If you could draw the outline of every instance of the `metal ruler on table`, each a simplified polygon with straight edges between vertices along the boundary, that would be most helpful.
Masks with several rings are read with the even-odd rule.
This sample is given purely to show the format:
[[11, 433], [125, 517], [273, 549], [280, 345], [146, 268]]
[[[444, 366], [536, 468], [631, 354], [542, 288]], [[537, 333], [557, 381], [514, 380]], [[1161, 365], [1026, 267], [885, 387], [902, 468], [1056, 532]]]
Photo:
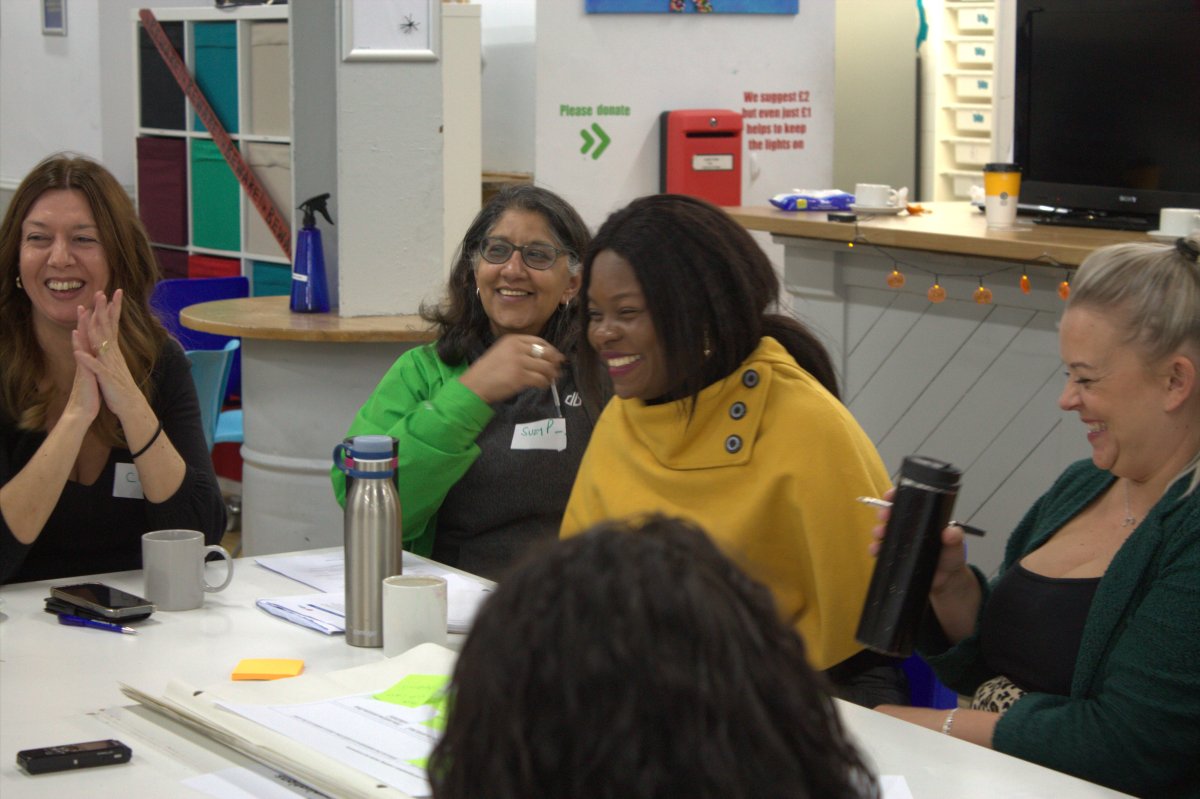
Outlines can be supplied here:
[[291, 259], [291, 232], [289, 224], [275, 206], [271, 198], [217, 117], [202, 91], [189, 73], [181, 57], [171, 44], [165, 32], [150, 9], [139, 9], [139, 17], [146, 31], [178, 84], [190, 101], [197, 114], [211, 134], [214, 142], [286, 256]]

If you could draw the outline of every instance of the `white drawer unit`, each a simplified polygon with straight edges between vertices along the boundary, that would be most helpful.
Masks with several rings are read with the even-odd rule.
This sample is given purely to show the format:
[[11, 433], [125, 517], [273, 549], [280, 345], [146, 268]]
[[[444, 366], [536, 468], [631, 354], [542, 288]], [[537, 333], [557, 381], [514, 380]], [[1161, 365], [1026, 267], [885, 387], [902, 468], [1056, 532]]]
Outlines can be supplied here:
[[992, 100], [994, 81], [990, 72], [985, 74], [956, 74], [950, 76], [954, 83], [955, 93], [958, 99], [983, 100]]
[[959, 30], [964, 33], [968, 32], [989, 33], [993, 32], [995, 28], [995, 9], [992, 5], [972, 4], [978, 7], [962, 7], [955, 9]]
[[969, 65], [990, 66], [994, 63], [995, 49], [994, 41], [980, 39], [974, 40], [959, 41], [954, 43], [957, 60], [960, 65]]
[[922, 74], [928, 88], [922, 95], [922, 133], [921, 200], [961, 200], [969, 198], [970, 186], [981, 182], [980, 168], [994, 158], [995, 107], [1001, 93], [997, 86], [997, 28], [1004, 25], [997, 19], [1003, 5], [995, 0], [930, 0], [929, 39], [921, 48]]
[[977, 133], [991, 133], [993, 111], [990, 106], [971, 106], [961, 105], [949, 107], [953, 114], [955, 129], [960, 132]]
[[949, 148], [953, 162], [958, 165], [982, 166], [992, 160], [990, 139], [974, 138], [962, 138], [946, 138], [943, 143]]

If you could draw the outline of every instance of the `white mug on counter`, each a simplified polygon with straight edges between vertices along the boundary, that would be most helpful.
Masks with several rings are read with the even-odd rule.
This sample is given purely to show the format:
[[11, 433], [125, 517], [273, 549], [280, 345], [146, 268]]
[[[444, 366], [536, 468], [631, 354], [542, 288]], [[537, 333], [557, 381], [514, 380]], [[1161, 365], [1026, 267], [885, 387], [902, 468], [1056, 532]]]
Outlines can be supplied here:
[[[173, 529], [148, 532], [142, 536], [142, 553], [145, 595], [160, 611], [176, 611], [196, 609], [202, 607], [205, 593], [221, 591], [229, 585], [233, 576], [233, 560], [229, 552], [219, 545], [205, 545], [203, 533], [198, 531]], [[218, 553], [226, 562], [227, 571], [223, 582], [215, 586], [207, 583], [204, 576], [205, 557], [210, 552]]]
[[1158, 234], [1184, 237], [1200, 230], [1200, 209], [1190, 208], [1163, 208], [1160, 212], [1160, 220]]
[[858, 183], [855, 187], [855, 205], [867, 208], [887, 208], [897, 206], [900, 201], [898, 191], [890, 186], [883, 184]]

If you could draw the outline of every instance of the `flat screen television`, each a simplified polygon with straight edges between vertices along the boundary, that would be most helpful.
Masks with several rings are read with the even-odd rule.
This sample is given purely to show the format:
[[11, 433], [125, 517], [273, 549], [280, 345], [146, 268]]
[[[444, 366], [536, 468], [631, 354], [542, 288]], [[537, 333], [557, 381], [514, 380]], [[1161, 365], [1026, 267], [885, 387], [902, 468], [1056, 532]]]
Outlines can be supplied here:
[[1057, 209], [1043, 221], [1135, 229], [1156, 229], [1158, 211], [1164, 207], [1200, 207], [1200, 0], [1017, 0], [1016, 64], [1014, 99], [1014, 159], [1023, 169], [1020, 204]]

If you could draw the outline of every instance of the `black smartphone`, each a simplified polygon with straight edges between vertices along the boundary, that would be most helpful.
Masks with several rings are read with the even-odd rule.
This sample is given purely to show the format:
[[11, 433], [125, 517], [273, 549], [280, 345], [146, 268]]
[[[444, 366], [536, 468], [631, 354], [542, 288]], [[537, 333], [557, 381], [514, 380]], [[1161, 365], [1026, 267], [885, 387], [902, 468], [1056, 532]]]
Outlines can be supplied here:
[[[44, 598], [45, 605], [44, 612], [56, 615], [73, 615], [82, 618], [103, 621], [112, 621], [111, 618], [81, 606], [72, 604], [55, 597], [48, 597]], [[120, 622], [127, 623], [140, 621], [149, 617], [151, 613], [147, 612], [134, 615], [121, 617]]]
[[154, 605], [142, 597], [99, 583], [83, 583], [79, 584], [51, 587], [50, 592], [52, 597], [77, 607], [99, 614], [101, 618], [110, 620], [123, 619], [144, 618], [155, 610]]
[[17, 764], [30, 774], [36, 774], [114, 764], [129, 762], [131, 758], [131, 749], [120, 741], [112, 739], [79, 743], [18, 751], [16, 758]]

